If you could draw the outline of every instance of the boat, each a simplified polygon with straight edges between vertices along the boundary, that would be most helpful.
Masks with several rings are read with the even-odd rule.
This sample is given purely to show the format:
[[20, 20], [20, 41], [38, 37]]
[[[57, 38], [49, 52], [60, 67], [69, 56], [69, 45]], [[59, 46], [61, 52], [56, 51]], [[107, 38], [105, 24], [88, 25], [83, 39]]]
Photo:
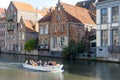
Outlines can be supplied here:
[[51, 65], [41, 66], [43, 65], [37, 66], [38, 65], [34, 66], [36, 65], [32, 65], [25, 63], [24, 62], [23, 67], [34, 70], [48, 72], [63, 72], [65, 70], [62, 70], [63, 65], [61, 64], [62, 65], [59, 64], [55, 65]]

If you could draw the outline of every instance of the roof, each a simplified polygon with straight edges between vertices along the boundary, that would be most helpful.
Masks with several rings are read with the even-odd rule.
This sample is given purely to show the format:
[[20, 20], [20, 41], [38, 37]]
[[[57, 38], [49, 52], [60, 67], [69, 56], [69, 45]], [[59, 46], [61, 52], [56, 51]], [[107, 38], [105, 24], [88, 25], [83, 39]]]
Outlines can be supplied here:
[[24, 23], [27, 31], [30, 32], [36, 32], [34, 28], [35, 28], [35, 24], [30, 20], [25, 20]]
[[32, 12], [36, 12], [36, 10], [29, 4], [21, 2], [12, 1], [13, 5], [19, 10], [27, 11]]
[[4, 8], [0, 8], [0, 18], [5, 18], [6, 16], [6, 9]]
[[38, 21], [39, 22], [47, 22], [51, 21], [52, 15], [54, 12], [53, 10], [52, 12], [50, 12], [43, 17], [43, 18]]
[[44, 12], [40, 10], [36, 10], [37, 13], [43, 15], [41, 16], [45, 16], [47, 13], [48, 12]]
[[[64, 10], [68, 13], [69, 13], [68, 20], [71, 21], [71, 20], [74, 21], [73, 19], [77, 19], [75, 20], [78, 21], [84, 24], [95, 24], [95, 23], [91, 17], [90, 13], [92, 13], [90, 11], [84, 8], [75, 6], [68, 4], [64, 3], [60, 3], [63, 5]], [[72, 16], [71, 18], [69, 17]]]

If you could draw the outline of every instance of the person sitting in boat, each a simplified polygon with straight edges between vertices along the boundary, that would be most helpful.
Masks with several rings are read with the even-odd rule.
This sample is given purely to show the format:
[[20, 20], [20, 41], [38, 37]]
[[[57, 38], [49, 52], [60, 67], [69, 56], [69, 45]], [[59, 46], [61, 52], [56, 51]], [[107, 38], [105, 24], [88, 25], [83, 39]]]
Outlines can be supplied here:
[[42, 65], [42, 61], [40, 60], [37, 62], [38, 66]]
[[26, 60], [25, 63], [28, 64], [28, 60]]
[[45, 61], [44, 64], [44, 66], [47, 66], [47, 61]]
[[50, 66], [55, 65], [56, 65], [56, 62], [54, 61], [50, 61], [49, 60], [48, 65], [52, 65]]

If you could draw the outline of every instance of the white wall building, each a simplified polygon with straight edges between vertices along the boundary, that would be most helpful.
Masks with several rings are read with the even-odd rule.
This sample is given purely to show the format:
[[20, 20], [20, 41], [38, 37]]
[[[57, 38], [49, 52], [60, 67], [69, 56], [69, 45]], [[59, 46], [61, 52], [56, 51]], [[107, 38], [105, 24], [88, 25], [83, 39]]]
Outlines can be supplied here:
[[119, 60], [120, 56], [120, 0], [104, 0], [106, 1], [101, 1], [97, 3], [97, 11], [96, 9], [97, 15], [97, 20], [96, 18], [97, 28], [96, 27], [97, 32], [96, 32], [97, 34], [97, 47], [96, 54], [97, 52], [97, 57], [105, 57], [111, 59], [113, 58]]

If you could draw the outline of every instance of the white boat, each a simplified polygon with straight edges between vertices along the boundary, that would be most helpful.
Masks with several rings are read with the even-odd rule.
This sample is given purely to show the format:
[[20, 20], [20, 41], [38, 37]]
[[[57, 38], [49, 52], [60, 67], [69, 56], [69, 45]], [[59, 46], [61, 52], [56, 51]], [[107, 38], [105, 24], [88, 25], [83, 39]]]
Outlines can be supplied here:
[[42, 71], [49, 72], [60, 72], [58, 71], [63, 72], [62, 68], [64, 66], [59, 64], [54, 66], [49, 65], [43, 66], [35, 66], [28, 64], [24, 63], [23, 66], [24, 67], [29, 69]]

